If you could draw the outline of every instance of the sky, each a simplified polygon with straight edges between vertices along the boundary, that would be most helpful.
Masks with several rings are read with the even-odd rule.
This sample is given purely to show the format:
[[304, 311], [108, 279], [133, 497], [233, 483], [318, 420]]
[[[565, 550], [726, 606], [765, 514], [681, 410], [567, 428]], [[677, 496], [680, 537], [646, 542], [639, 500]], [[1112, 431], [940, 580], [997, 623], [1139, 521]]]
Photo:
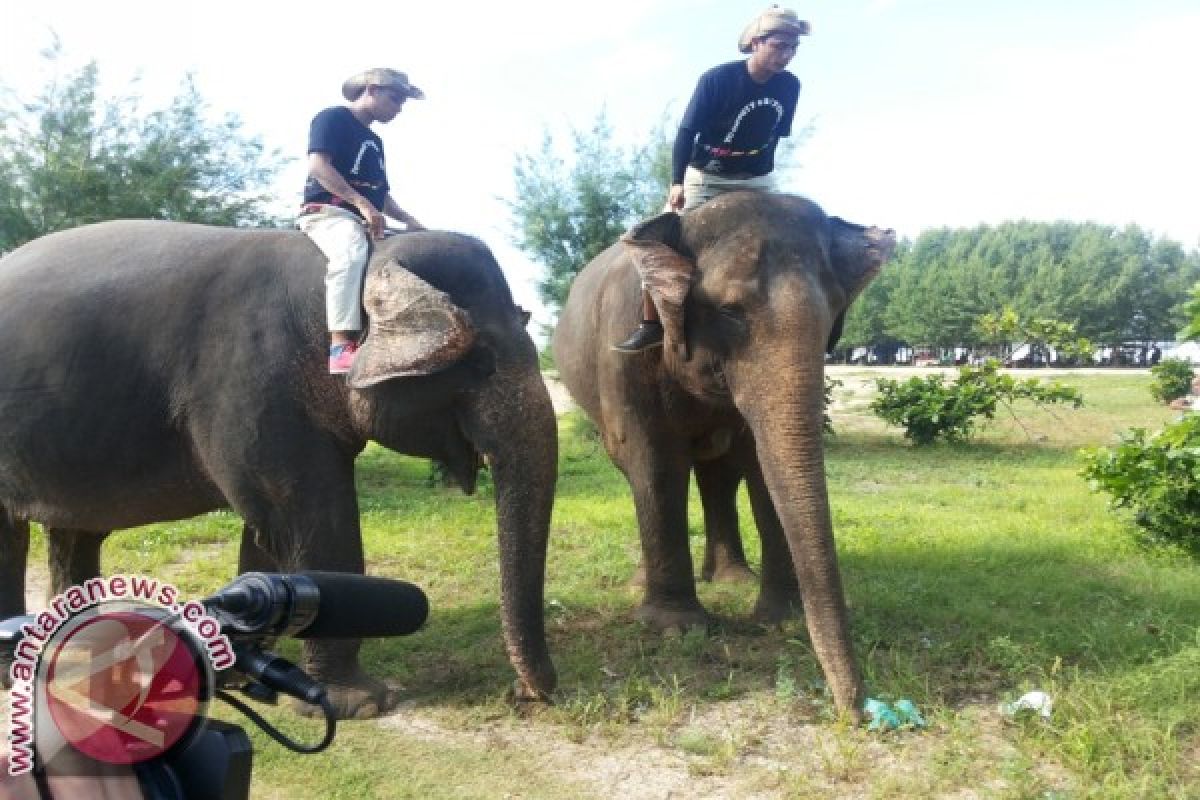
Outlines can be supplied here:
[[[539, 0], [319, 4], [216, 0], [182, 5], [134, 0], [28, 2], [0, 0], [0, 85], [31, 97], [54, 73], [40, 53], [57, 36], [63, 47], [59, 70], [96, 60], [106, 92], [141, 95], [144, 109], [165, 106], [189, 72], [214, 116], [236, 113], [249, 133], [294, 159], [274, 187], [283, 209], [298, 206], [309, 120], [319, 109], [341, 103], [340, 82], [362, 69], [382, 65], [405, 71], [428, 97], [408, 103], [393, 123], [375, 126], [384, 141], [394, 198], [426, 225], [478, 235], [495, 251], [519, 302], [549, 322], [535, 292], [539, 269], [512, 245], [513, 224], [504, 200], [512, 197], [515, 154], [536, 152], [547, 130], [566, 148], [572, 129], [586, 130], [603, 110], [621, 143], [640, 144], [660, 122], [673, 130], [702, 71], [741, 57], [735, 46], [741, 29], [769, 3], [722, 0], [609, 0], [601, 5]], [[853, 222], [890, 227], [909, 239], [930, 228], [993, 225], [1014, 219], [1092, 221], [1120, 227], [1130, 223], [1194, 249], [1200, 244], [1200, 2], [1188, 0], [814, 0], [789, 5], [813, 27], [789, 68], [803, 83], [795, 128], [812, 127], [783, 177], [786, 188]]]

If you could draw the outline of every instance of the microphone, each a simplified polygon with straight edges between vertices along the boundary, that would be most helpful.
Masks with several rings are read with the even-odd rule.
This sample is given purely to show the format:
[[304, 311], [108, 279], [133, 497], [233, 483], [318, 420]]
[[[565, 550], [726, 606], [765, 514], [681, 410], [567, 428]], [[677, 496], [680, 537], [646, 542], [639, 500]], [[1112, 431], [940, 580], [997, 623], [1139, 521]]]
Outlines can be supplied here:
[[300, 573], [246, 573], [202, 602], [221, 625], [222, 631], [237, 638], [279, 636], [292, 636], [303, 639], [386, 637], [411, 634], [423, 626], [428, 616], [428, 599], [419, 587], [403, 581], [346, 573], [312, 571]]

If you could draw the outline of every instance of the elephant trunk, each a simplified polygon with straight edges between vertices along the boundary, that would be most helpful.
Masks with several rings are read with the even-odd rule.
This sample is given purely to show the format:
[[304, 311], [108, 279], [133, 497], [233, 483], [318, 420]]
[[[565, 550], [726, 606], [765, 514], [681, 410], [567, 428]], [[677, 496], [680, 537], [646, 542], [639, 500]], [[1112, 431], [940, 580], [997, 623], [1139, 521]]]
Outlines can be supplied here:
[[770, 391], [748, 385], [735, 388], [735, 402], [752, 428], [764, 480], [784, 530], [800, 588], [809, 637], [839, 711], [860, 722], [865, 691], [853, 649], [834, 540], [825, 475], [822, 421], [824, 393], [824, 373], [821, 353], [815, 352], [800, 365], [792, 351], [789, 370], [763, 369], [769, 358], [759, 361], [757, 369], [747, 370], [747, 374], [771, 374], [773, 383]]
[[486, 458], [491, 469], [495, 491], [501, 576], [502, 625], [507, 652], [517, 674], [516, 693], [518, 700], [545, 700], [555, 688], [558, 679], [546, 644], [544, 620], [544, 586], [547, 543], [557, 472], [557, 432], [554, 412], [547, 389], [536, 369], [501, 369], [469, 403], [464, 423], [470, 438]]

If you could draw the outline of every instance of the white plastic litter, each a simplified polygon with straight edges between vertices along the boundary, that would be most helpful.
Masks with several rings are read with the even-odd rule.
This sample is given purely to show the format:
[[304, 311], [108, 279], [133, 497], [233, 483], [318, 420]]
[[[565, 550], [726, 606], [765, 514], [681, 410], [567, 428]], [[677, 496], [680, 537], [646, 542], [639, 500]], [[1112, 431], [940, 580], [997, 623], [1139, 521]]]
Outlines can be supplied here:
[[1049, 719], [1051, 715], [1053, 706], [1053, 699], [1045, 692], [1036, 690], [1028, 692], [1013, 702], [1002, 705], [1001, 709], [1007, 716], [1014, 716], [1019, 712], [1025, 710], [1034, 711], [1045, 719]]

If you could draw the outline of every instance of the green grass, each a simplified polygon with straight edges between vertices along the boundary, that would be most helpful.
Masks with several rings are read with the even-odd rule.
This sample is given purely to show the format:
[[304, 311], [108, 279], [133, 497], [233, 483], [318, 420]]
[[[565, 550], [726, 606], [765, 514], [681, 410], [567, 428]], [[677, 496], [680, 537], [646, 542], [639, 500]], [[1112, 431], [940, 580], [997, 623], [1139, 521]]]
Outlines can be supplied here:
[[[755, 586], [701, 584], [701, 599], [722, 621], [717, 632], [661, 637], [631, 621], [637, 593], [626, 586], [640, 553], [629, 491], [581, 417], [562, 418], [560, 477], [548, 560], [547, 628], [561, 683], [555, 706], [514, 710], [504, 697], [513, 677], [501, 643], [497, 610], [498, 574], [490, 481], [483, 480], [475, 497], [430, 485], [428, 464], [372, 447], [357, 463], [369, 571], [412, 580], [427, 590], [433, 607], [427, 629], [408, 638], [367, 643], [363, 657], [369, 669], [404, 687], [406, 701], [397, 715], [380, 722], [343, 722], [333, 748], [318, 757], [295, 756], [256, 734], [255, 796], [292, 798], [649, 797], [702, 789], [715, 796], [910, 798], [945, 795], [991, 797], [1200, 797], [1200, 567], [1179, 555], [1139, 550], [1128, 519], [1112, 514], [1078, 475], [1078, 447], [1108, 443], [1122, 427], [1159, 424], [1171, 415], [1149, 399], [1149, 376], [1119, 373], [1066, 377], [1086, 398], [1081, 411], [1017, 409], [1022, 421], [999, 419], [968, 445], [915, 448], [866, 412], [863, 396], [842, 388], [826, 455], [833, 515], [855, 639], [872, 697], [913, 699], [930, 724], [926, 730], [881, 734], [843, 727], [835, 719], [802, 623], [768, 629], [747, 622]], [[161, 574], [197, 596], [233, 575], [240, 524], [229, 514], [114, 534], [105, 550], [106, 570]], [[1036, 687], [1056, 701], [1051, 719], [1007, 719], [996, 707]], [[312, 738], [319, 737], [318, 724], [271, 709], [270, 718]], [[699, 502], [690, 509], [693, 552], [698, 561], [703, 543]], [[743, 492], [748, 555], [756, 563], [758, 547]], [[654, 784], [675, 775], [681, 785]]]

